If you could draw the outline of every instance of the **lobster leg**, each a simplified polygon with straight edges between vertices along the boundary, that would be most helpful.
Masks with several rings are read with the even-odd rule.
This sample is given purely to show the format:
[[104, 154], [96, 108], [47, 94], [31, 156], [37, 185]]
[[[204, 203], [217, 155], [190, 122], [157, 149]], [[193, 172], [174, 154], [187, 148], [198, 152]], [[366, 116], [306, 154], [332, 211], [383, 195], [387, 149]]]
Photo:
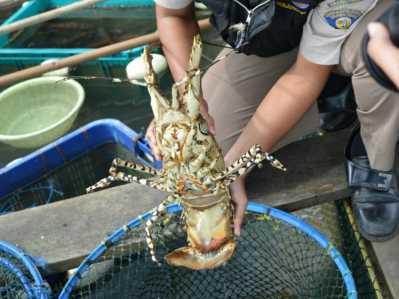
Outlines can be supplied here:
[[274, 167], [283, 171], [286, 171], [286, 169], [282, 163], [271, 155], [267, 153], [262, 151], [260, 145], [253, 145], [249, 151], [242, 155], [239, 159], [232, 163], [232, 165], [225, 170], [222, 176], [218, 178], [224, 181], [225, 185], [228, 185], [234, 182], [238, 177], [247, 173], [255, 166], [261, 166], [261, 162], [264, 160], [268, 160], [272, 167]]
[[111, 174], [116, 173], [117, 168], [120, 167], [138, 171], [148, 174], [153, 175], [160, 175], [160, 172], [152, 168], [144, 166], [144, 165], [131, 161], [124, 160], [119, 158], [115, 158], [112, 162], [112, 164], [109, 170], [110, 175]]
[[150, 251], [151, 259], [155, 262], [159, 264], [160, 264], [158, 260], [155, 255], [155, 250], [152, 235], [152, 229], [154, 224], [157, 220], [161, 216], [165, 213], [167, 204], [169, 204], [175, 201], [176, 201], [176, 197], [172, 195], [170, 195], [160, 204], [152, 211], [151, 217], [147, 220], [145, 228], [146, 236], [146, 242], [148, 247]]
[[116, 172], [118, 173], [114, 173], [107, 177], [101, 180], [92, 186], [91, 186], [86, 189], [87, 193], [91, 193], [97, 189], [101, 189], [110, 186], [113, 182], [117, 181], [131, 183], [133, 182], [138, 183], [142, 185], [148, 186], [161, 191], [167, 191], [163, 182], [157, 178], [157, 180], [151, 179], [153, 178], [148, 179], [142, 178], [124, 173], [125, 172]]

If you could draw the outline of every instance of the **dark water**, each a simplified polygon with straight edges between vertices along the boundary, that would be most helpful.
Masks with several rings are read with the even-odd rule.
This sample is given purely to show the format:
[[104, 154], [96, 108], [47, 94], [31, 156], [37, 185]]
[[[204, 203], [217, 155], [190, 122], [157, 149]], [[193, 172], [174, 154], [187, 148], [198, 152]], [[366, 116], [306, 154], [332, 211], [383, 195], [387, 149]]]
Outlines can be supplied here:
[[156, 29], [154, 9], [150, 7], [139, 7], [137, 8], [114, 8], [110, 9], [100, 8], [83, 10], [66, 15], [59, 19], [51, 20], [29, 28], [25, 30], [21, 33], [17, 33], [7, 47], [14, 48], [22, 47], [27, 48], [95, 48], [110, 44], [152, 32]]

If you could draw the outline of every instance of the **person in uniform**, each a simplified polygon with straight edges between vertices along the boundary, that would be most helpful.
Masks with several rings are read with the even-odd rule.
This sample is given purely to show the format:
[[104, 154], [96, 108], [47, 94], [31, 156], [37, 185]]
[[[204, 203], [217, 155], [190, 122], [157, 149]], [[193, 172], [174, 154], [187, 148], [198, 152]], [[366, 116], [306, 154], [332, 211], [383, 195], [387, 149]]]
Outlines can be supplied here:
[[[231, 49], [224, 49], [219, 55], [223, 59], [207, 70], [203, 78], [202, 112], [224, 153], [226, 164], [230, 164], [254, 144], [260, 144], [265, 151], [271, 152], [310, 133], [319, 130], [319, 118], [315, 103], [332, 71], [351, 76], [357, 104], [357, 112], [361, 126], [360, 134], [353, 134], [348, 149], [348, 181], [353, 191], [352, 200], [356, 218], [362, 235], [370, 240], [385, 240], [391, 238], [398, 229], [399, 217], [399, 199], [393, 165], [397, 138], [399, 131], [399, 95], [383, 88], [370, 77], [364, 65], [359, 51], [362, 38], [369, 22], [376, 20], [393, 1], [363, 0], [202, 0], [214, 14], [211, 21]], [[194, 12], [194, 3], [190, 0], [156, 0], [157, 24], [164, 52], [167, 58], [173, 77], [177, 81], [184, 77], [193, 38], [199, 31]], [[236, 205], [234, 231], [238, 236], [248, 200], [243, 177], [231, 187], [232, 197]], [[160, 158], [153, 132], [154, 124], [151, 122], [146, 135], [156, 156]]]

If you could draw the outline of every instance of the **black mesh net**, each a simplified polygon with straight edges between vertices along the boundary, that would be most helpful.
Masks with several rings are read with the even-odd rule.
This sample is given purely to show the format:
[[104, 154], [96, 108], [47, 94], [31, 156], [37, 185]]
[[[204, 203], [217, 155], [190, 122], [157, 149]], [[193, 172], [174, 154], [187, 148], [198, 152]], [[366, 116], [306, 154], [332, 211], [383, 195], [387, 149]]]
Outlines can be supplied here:
[[27, 295], [19, 276], [13, 271], [0, 261], [0, 299], [25, 299], [29, 298]]
[[27, 292], [24, 284], [32, 286], [34, 284], [34, 280], [32, 276], [28, 270], [23, 263], [12, 255], [4, 251], [0, 251], [0, 299], [26, 299], [31, 298], [31, 293]]
[[317, 242], [301, 231], [276, 219], [250, 212], [247, 216], [247, 220], [237, 244], [236, 252], [226, 265], [213, 270], [192, 271], [184, 268], [168, 266], [162, 259], [165, 254], [185, 244], [185, 235], [182, 230], [179, 215], [171, 215], [158, 222], [154, 234], [157, 257], [162, 261], [161, 267], [151, 261], [145, 242], [144, 225], [130, 231], [125, 238], [107, 250], [105, 254], [92, 263], [72, 293], [71, 298], [346, 298], [347, 291], [340, 272], [326, 250], [321, 248]]
[[295, 212], [294, 214], [312, 225], [322, 232], [336, 247], [344, 257], [353, 276], [356, 285], [359, 298], [370, 299], [391, 298], [389, 292], [382, 275], [379, 275], [375, 266], [371, 250], [369, 249], [368, 242], [362, 238], [356, 226], [350, 204], [350, 200], [339, 200], [339, 201], [318, 205]]

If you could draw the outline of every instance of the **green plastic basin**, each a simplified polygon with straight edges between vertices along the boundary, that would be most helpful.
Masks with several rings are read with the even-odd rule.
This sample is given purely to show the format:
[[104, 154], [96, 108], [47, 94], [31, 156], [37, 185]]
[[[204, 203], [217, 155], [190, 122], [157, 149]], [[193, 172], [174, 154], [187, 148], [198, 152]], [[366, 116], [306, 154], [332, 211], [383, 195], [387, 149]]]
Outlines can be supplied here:
[[70, 129], [84, 101], [85, 93], [83, 88], [77, 81], [60, 77], [42, 77], [25, 81], [12, 86], [0, 93], [0, 142], [2, 142], [18, 148], [36, 148], [51, 142], [63, 135]]

